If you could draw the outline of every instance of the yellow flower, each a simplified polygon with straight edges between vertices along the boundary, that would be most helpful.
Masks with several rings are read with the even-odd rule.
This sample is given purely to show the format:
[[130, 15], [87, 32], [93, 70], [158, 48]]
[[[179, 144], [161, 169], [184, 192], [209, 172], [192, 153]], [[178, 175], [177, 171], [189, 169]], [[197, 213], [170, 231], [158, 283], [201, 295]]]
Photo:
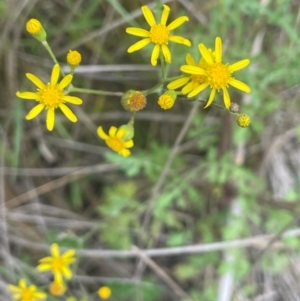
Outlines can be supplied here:
[[[206, 79], [204, 75], [199, 75], [195, 74], [189, 75], [191, 74], [185, 74], [184, 76], [171, 82], [167, 85], [167, 88], [170, 89], [174, 90], [184, 86], [181, 91], [184, 94], [188, 94], [200, 85], [204, 83]], [[188, 66], [194, 66], [199, 67], [205, 69], [207, 66], [207, 64], [203, 58], [201, 58], [198, 64], [197, 64], [192, 56], [188, 53], [186, 56], [186, 62]]]
[[78, 66], [80, 64], [81, 60], [81, 55], [78, 51], [74, 50], [69, 50], [68, 54], [67, 55], [67, 61], [70, 67], [74, 68]]
[[50, 283], [49, 287], [49, 291], [52, 295], [56, 296], [60, 296], [64, 294], [66, 290], [66, 286], [64, 282], [60, 282], [54, 281]]
[[49, 131], [53, 131], [55, 120], [55, 116], [54, 111], [59, 107], [61, 110], [70, 121], [75, 122], [77, 121], [77, 117], [74, 114], [64, 103], [67, 102], [77, 105], [82, 104], [82, 100], [78, 97], [66, 95], [64, 89], [71, 83], [73, 76], [70, 74], [67, 75], [57, 84], [60, 72], [60, 66], [57, 64], [55, 64], [52, 71], [50, 83], [44, 84], [38, 77], [33, 74], [29, 73], [25, 76], [37, 86], [37, 92], [17, 92], [16, 95], [20, 98], [30, 100], [35, 100], [40, 103], [37, 105], [27, 114], [26, 119], [30, 120], [36, 117], [43, 109], [47, 110], [46, 126]]
[[250, 115], [244, 114], [239, 114], [238, 118], [237, 119], [237, 123], [239, 126], [244, 128], [249, 126], [251, 122], [251, 120], [249, 116]]
[[169, 63], [171, 62], [171, 54], [169, 49], [167, 45], [171, 41], [189, 46], [191, 46], [190, 41], [180, 36], [174, 36], [170, 34], [170, 32], [180, 26], [185, 22], [189, 20], [187, 16], [183, 16], [176, 19], [167, 26], [166, 24], [169, 15], [170, 9], [167, 5], [162, 5], [164, 7], [160, 22], [161, 23], [157, 24], [153, 14], [149, 8], [147, 5], [141, 7], [144, 16], [146, 20], [150, 27], [148, 31], [144, 29], [134, 27], [130, 27], [126, 28], [126, 33], [133, 35], [144, 38], [128, 48], [128, 52], [131, 53], [140, 49], [151, 43], [155, 45], [152, 52], [151, 59], [151, 65], [156, 66], [160, 51], [162, 51], [166, 62]]
[[172, 90], [169, 90], [167, 91], [159, 97], [158, 102], [159, 106], [163, 109], [166, 110], [172, 108], [174, 104], [177, 97], [176, 92]]
[[39, 20], [35, 19], [30, 19], [26, 24], [26, 29], [33, 37], [42, 42], [46, 40], [46, 33], [42, 25]]
[[27, 287], [26, 282], [27, 281], [24, 278], [20, 279], [17, 286], [12, 285], [8, 285], [9, 290], [12, 292], [12, 297], [14, 300], [27, 301], [32, 301], [43, 300], [47, 298], [47, 296], [45, 293], [38, 291], [36, 286], [32, 285], [31, 285]]
[[211, 92], [207, 103], [205, 108], [209, 106], [212, 102], [215, 96], [216, 91], [223, 90], [223, 96], [225, 107], [229, 109], [231, 102], [228, 90], [229, 85], [248, 93], [250, 92], [250, 87], [244, 83], [240, 81], [235, 79], [232, 75], [232, 73], [239, 70], [244, 68], [250, 63], [250, 59], [245, 59], [237, 62], [231, 65], [222, 62], [222, 42], [220, 37], [217, 37], [215, 41], [215, 49], [214, 53], [210, 52], [203, 43], [198, 45], [200, 53], [207, 64], [206, 68], [202, 68], [197, 66], [185, 65], [181, 66], [180, 70], [188, 74], [205, 76], [205, 81], [192, 90], [188, 95], [189, 98], [195, 96], [209, 86], [211, 88]]
[[111, 289], [109, 287], [105, 286], [101, 287], [100, 287], [98, 291], [98, 294], [101, 299], [108, 299], [111, 295]]
[[110, 147], [112, 150], [125, 157], [129, 156], [131, 153], [129, 149], [127, 148], [131, 148], [135, 145], [132, 139], [126, 137], [126, 132], [124, 128], [120, 127], [119, 130], [116, 126], [111, 126], [109, 130], [108, 135], [104, 132], [102, 127], [100, 125], [97, 130], [99, 137], [105, 141], [108, 147]]
[[70, 279], [72, 277], [72, 273], [69, 267], [70, 264], [76, 261], [74, 257], [75, 253], [75, 250], [71, 249], [67, 251], [61, 255], [60, 254], [59, 246], [55, 243], [51, 245], [51, 255], [53, 256], [48, 256], [43, 258], [39, 260], [39, 265], [37, 266], [37, 270], [42, 272], [47, 271], [51, 271], [54, 275], [54, 282], [61, 283], [63, 283], [63, 275], [66, 279]]

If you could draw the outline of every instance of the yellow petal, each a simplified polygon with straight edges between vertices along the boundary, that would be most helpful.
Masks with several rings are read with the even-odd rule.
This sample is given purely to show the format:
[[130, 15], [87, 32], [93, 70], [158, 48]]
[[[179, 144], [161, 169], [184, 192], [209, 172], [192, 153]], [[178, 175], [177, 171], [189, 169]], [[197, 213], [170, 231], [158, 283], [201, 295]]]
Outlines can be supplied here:
[[186, 63], [189, 65], [195, 66], [196, 64], [194, 59], [190, 53], [189, 52], [186, 56]]
[[59, 247], [57, 243], [53, 243], [52, 245], [51, 243], [50, 249], [52, 257], [60, 257], [60, 252]]
[[83, 101], [78, 97], [66, 95], [64, 97], [63, 95], [63, 100], [70, 103], [77, 105], [81, 105]]
[[54, 259], [52, 257], [48, 256], [43, 258], [42, 258], [38, 261], [41, 263], [46, 263], [47, 261], [47, 263], [52, 261]]
[[247, 93], [250, 93], [251, 90], [249, 86], [246, 84], [240, 81], [233, 78], [231, 78], [228, 83], [232, 86]]
[[212, 89], [212, 90], [209, 97], [208, 101], [204, 108], [206, 108], [212, 103], [216, 93], [216, 89]]
[[165, 25], [166, 25], [167, 20], [169, 16], [170, 9], [169, 6], [165, 5], [162, 6], [164, 7], [163, 12], [161, 17], [161, 21], [160, 24]]
[[126, 28], [126, 33], [136, 36], [143, 37], [149, 37], [149, 31], [147, 31], [147, 30], [135, 27], [130, 27]]
[[124, 157], [128, 157], [131, 153], [130, 150], [129, 150], [125, 148], [123, 149], [118, 153]]
[[21, 278], [23, 279], [20, 279], [18, 284], [20, 288], [25, 289], [27, 287], [25, 278]]
[[47, 271], [52, 269], [52, 267], [50, 263], [41, 263], [43, 264], [39, 264], [36, 268], [38, 271], [42, 272]]
[[168, 45], [167, 47], [164, 43], [161, 47], [163, 55], [164, 55], [165, 60], [167, 63], [171, 63], [171, 53], [168, 47]]
[[46, 120], [46, 126], [49, 131], [52, 131], [54, 127], [55, 119], [54, 109], [48, 109]]
[[20, 287], [13, 285], [8, 285], [8, 289], [12, 292], [20, 292], [21, 291]]
[[159, 57], [160, 47], [160, 45], [158, 44], [156, 44], [153, 49], [151, 57], [151, 64], [154, 66], [156, 66], [158, 57]]
[[191, 77], [189, 76], [185, 76], [187, 77], [183, 77], [175, 80], [171, 82], [167, 85], [167, 88], [171, 90], [174, 90], [184, 85], [189, 81]]
[[64, 266], [62, 268], [62, 272], [64, 276], [68, 279], [72, 278], [72, 273], [70, 269], [68, 267]]
[[37, 100], [38, 99], [38, 95], [36, 93], [32, 92], [21, 92], [17, 91], [16, 96], [23, 99], [33, 100]]
[[204, 44], [200, 43], [198, 46], [200, 52], [202, 56], [207, 63], [212, 64], [213, 62], [213, 58], [211, 54], [207, 48], [206, 48]]
[[56, 85], [59, 77], [60, 72], [60, 68], [59, 64], [55, 64], [52, 70], [51, 79], [51, 85]]
[[97, 132], [98, 136], [102, 139], [105, 140], [109, 139], [109, 137], [103, 130], [102, 126], [101, 126], [97, 128]]
[[147, 7], [146, 5], [141, 7], [143, 14], [147, 22], [150, 26], [151, 27], [157, 24], [156, 23], [156, 22], [152, 12], [151, 11], [148, 6]]
[[246, 59], [239, 61], [229, 66], [229, 70], [230, 72], [234, 72], [244, 68], [250, 63], [250, 60], [249, 59]]
[[61, 81], [58, 86], [61, 90], [62, 90], [68, 86], [71, 82], [73, 78], [74, 77], [70, 74], [69, 74], [65, 76]]
[[125, 130], [123, 128], [119, 128], [117, 131], [116, 135], [115, 136], [116, 138], [121, 139], [123, 138], [125, 134]]
[[187, 16], [183, 16], [181, 17], [180, 17], [176, 19], [167, 26], [167, 29], [170, 31], [182, 25], [184, 22], [189, 21], [189, 18]]
[[38, 299], [46, 299], [47, 297], [47, 295], [45, 293], [41, 292], [35, 292], [34, 295], [35, 298]]
[[169, 39], [169, 41], [171, 41], [181, 44], [185, 45], [189, 47], [191, 46], [191, 42], [187, 39], [184, 38], [180, 36], [170, 36]]
[[63, 283], [63, 278], [61, 273], [59, 272], [54, 272], [54, 281], [59, 283]]
[[71, 121], [73, 122], [77, 122], [77, 118], [73, 112], [72, 112], [70, 108], [69, 108], [64, 104], [60, 104], [59, 107], [67, 118]]
[[123, 144], [125, 148], [132, 148], [134, 146], [134, 142], [132, 139], [130, 140], [127, 141], [123, 143], [125, 144]]
[[127, 51], [129, 53], [131, 53], [141, 49], [142, 48], [146, 46], [151, 42], [150, 38], [145, 38], [130, 46]]
[[206, 75], [206, 71], [203, 69], [197, 66], [184, 65], [180, 67], [180, 69], [181, 71], [189, 74], [202, 75]]
[[206, 88], [209, 84], [208, 83], [204, 83], [200, 85], [193, 90], [188, 94], [188, 98], [190, 98], [198, 94]]
[[109, 136], [114, 138], [116, 135], [117, 131], [117, 127], [113, 126], [111, 126], [109, 130]]
[[223, 89], [223, 98], [226, 109], [230, 109], [229, 108], [231, 104], [230, 96], [226, 87], [224, 88]]
[[30, 120], [34, 118], [41, 113], [42, 109], [43, 110], [45, 106], [44, 104], [39, 104], [37, 105], [30, 110], [28, 114], [27, 114], [25, 118], [27, 119], [25, 120]]
[[221, 62], [222, 60], [222, 41], [220, 37], [217, 37], [215, 41], [215, 56], [216, 62]]
[[67, 251], [62, 254], [62, 256], [64, 259], [69, 258], [74, 256], [76, 252], [74, 249], [71, 249]]
[[194, 87], [194, 84], [195, 83], [191, 82], [189, 83], [184, 87], [183, 88], [181, 91], [183, 94], [187, 94], [192, 91]]
[[46, 86], [45, 85], [38, 77], [33, 74], [29, 73], [26, 73], [26, 77], [34, 84], [40, 89], [42, 89]]

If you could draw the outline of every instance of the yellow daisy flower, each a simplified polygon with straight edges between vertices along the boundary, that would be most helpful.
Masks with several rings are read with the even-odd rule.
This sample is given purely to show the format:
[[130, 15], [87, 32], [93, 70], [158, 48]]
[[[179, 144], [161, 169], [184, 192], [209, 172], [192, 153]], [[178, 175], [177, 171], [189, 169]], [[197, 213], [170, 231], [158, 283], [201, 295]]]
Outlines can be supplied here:
[[18, 285], [19, 286], [12, 285], [8, 285], [8, 287], [12, 294], [12, 298], [15, 300], [26, 301], [32, 301], [43, 300], [47, 298], [47, 296], [45, 293], [38, 291], [36, 286], [35, 285], [31, 285], [27, 287], [26, 280], [23, 278], [19, 280]]
[[169, 63], [171, 62], [171, 54], [169, 49], [167, 45], [171, 41], [189, 46], [191, 46], [190, 41], [180, 36], [174, 36], [170, 34], [170, 32], [180, 26], [185, 22], [189, 20], [187, 16], [183, 16], [176, 19], [167, 26], [166, 24], [169, 15], [170, 9], [167, 5], [163, 5], [164, 9], [162, 14], [161, 19], [159, 24], [157, 24], [153, 14], [149, 8], [147, 5], [141, 7], [144, 16], [146, 20], [150, 27], [148, 31], [144, 29], [134, 27], [130, 27], [126, 28], [126, 33], [133, 35], [144, 38], [128, 48], [128, 54], [141, 49], [150, 43], [152, 43], [155, 45], [152, 52], [151, 59], [151, 65], [156, 66], [160, 51], [162, 51], [166, 62]]
[[126, 132], [124, 128], [120, 127], [119, 130], [116, 126], [111, 126], [109, 130], [108, 135], [104, 132], [102, 126], [98, 127], [97, 132], [100, 138], [104, 140], [109, 148], [121, 155], [125, 157], [129, 156], [131, 153], [129, 149], [127, 148], [131, 148], [135, 145], [132, 139], [126, 139]]
[[71, 82], [74, 77], [70, 74], [66, 75], [60, 82], [59, 84], [57, 83], [59, 78], [60, 70], [60, 66], [57, 64], [55, 64], [52, 71], [50, 83], [44, 84], [38, 77], [33, 74], [29, 73], [25, 76], [37, 86], [37, 92], [17, 92], [16, 95], [20, 98], [28, 100], [35, 100], [40, 103], [37, 105], [27, 114], [26, 119], [30, 120], [36, 117], [43, 109], [47, 110], [46, 126], [49, 131], [53, 131], [55, 120], [55, 116], [54, 111], [59, 107], [68, 119], [73, 122], [77, 122], [77, 118], [74, 114], [65, 104], [67, 102], [77, 105], [82, 104], [82, 100], [78, 97], [66, 95], [64, 90]]
[[[204, 83], [206, 79], [204, 75], [199, 75], [195, 74], [189, 75], [191, 74], [185, 74], [184, 76], [171, 82], [167, 85], [167, 88], [170, 89], [174, 90], [184, 86], [181, 91], [184, 94], [188, 94], [200, 85]], [[204, 69], [208, 66], [207, 65], [206, 61], [202, 58], [200, 60], [198, 64], [197, 64], [192, 56], [188, 53], [186, 56], [186, 62], [188, 66], [194, 66], [199, 67]]]
[[54, 282], [59, 283], [63, 283], [63, 275], [66, 279], [70, 279], [72, 277], [72, 273], [69, 267], [70, 264], [75, 262], [77, 260], [74, 258], [75, 252], [75, 250], [71, 249], [67, 251], [61, 255], [60, 254], [59, 246], [55, 243], [51, 245], [51, 255], [53, 256], [48, 256], [43, 258], [39, 260], [39, 265], [37, 266], [37, 270], [43, 272], [47, 271], [51, 271], [54, 275]]
[[198, 46], [201, 54], [207, 64], [206, 68], [202, 68], [198, 66], [185, 65], [181, 66], [180, 70], [188, 74], [197, 75], [201, 75], [205, 77], [205, 81], [189, 92], [188, 95], [189, 98], [195, 96], [209, 86], [211, 88], [211, 92], [207, 103], [205, 108], [209, 106], [212, 102], [214, 98], [217, 91], [223, 90], [223, 96], [225, 107], [229, 109], [231, 102], [230, 97], [228, 91], [228, 86], [230, 85], [234, 87], [247, 93], [251, 91], [250, 87], [244, 83], [236, 79], [232, 75], [232, 73], [239, 70], [244, 68], [250, 63], [250, 59], [245, 59], [237, 62], [231, 65], [222, 62], [222, 42], [220, 37], [215, 38], [215, 49], [214, 53], [210, 52], [205, 46], [204, 44], [200, 43]]

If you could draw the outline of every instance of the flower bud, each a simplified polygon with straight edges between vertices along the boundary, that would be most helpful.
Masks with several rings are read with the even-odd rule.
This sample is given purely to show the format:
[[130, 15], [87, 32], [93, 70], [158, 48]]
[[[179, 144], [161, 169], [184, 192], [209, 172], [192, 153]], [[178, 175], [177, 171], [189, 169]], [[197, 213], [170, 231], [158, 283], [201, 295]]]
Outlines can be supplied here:
[[66, 287], [64, 283], [62, 282], [60, 282], [54, 281], [50, 283], [49, 287], [49, 291], [52, 295], [56, 296], [60, 296], [64, 294], [66, 290]]
[[42, 42], [46, 41], [46, 36], [47, 36], [45, 31], [42, 25], [39, 20], [35, 19], [30, 19], [26, 24], [26, 30], [35, 38], [41, 42]]
[[74, 50], [69, 50], [68, 54], [67, 55], [67, 62], [69, 66], [73, 69], [77, 67], [80, 64], [81, 60], [81, 55], [78, 51]]
[[122, 140], [125, 141], [131, 140], [134, 136], [134, 129], [133, 125], [129, 124], [126, 124], [121, 126], [120, 125], [119, 130], [124, 130], [125, 132], [124, 136], [123, 136]]
[[172, 108], [174, 104], [177, 97], [177, 95], [175, 91], [173, 90], [169, 90], [167, 91], [159, 97], [158, 102], [159, 106], [163, 109], [166, 110]]
[[128, 90], [128, 91], [124, 93], [121, 99], [121, 103], [124, 109], [131, 112], [136, 112], [143, 109], [146, 106], [147, 100], [145, 95], [139, 91], [132, 90]]
[[249, 126], [251, 122], [251, 120], [249, 116], [250, 115], [244, 114], [239, 114], [239, 115], [236, 121], [237, 121], [237, 124], [241, 127], [245, 128]]

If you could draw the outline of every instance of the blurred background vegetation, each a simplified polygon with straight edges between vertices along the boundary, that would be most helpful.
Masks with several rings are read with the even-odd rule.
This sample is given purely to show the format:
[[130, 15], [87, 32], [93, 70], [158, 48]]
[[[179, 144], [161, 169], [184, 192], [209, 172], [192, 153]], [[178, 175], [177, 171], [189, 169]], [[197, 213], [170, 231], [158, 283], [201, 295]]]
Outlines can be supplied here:
[[[203, 110], [203, 105], [180, 97], [171, 111], [162, 111], [157, 104], [157, 95], [149, 95], [147, 107], [136, 115], [133, 154], [127, 159], [111, 153], [97, 136], [96, 128], [101, 125], [106, 129], [123, 124], [130, 116], [122, 108], [119, 98], [82, 94], [83, 106], [73, 108], [80, 121], [72, 125], [62, 114], [58, 114], [54, 131], [50, 133], [46, 130], [44, 116], [27, 122], [24, 117], [33, 104], [15, 97], [16, 90], [29, 91], [34, 87], [24, 76], [27, 71], [48, 80], [53, 64], [44, 48], [25, 31], [25, 23], [30, 18], [39, 18], [47, 32], [48, 41], [63, 67], [68, 49], [79, 50], [83, 58], [81, 66], [76, 70], [74, 85], [86, 88], [125, 92], [129, 89], [144, 90], [156, 84], [160, 77], [160, 68], [150, 66], [151, 46], [130, 55], [126, 49], [138, 39], [124, 33], [127, 26], [146, 27], [140, 8], [145, 3], [160, 15], [160, 1], [72, 0], [0, 0], [0, 53], [1, 125], [0, 154], [1, 166], [0, 191], [0, 299], [11, 300], [5, 285], [25, 276], [41, 286], [48, 282], [34, 270], [39, 258], [44, 257], [51, 243], [56, 242], [63, 247], [80, 249], [82, 254], [70, 285], [77, 297], [88, 296], [90, 300], [97, 300], [95, 292], [99, 286], [106, 285], [112, 288], [111, 301], [135, 301], [191, 300], [197, 301], [256, 300], [299, 300], [300, 259], [299, 255], [300, 145], [299, 141], [300, 77], [300, 4], [298, 0], [180, 0], [162, 1], [171, 7], [170, 21], [181, 15], [188, 15], [190, 20], [175, 32], [193, 41], [190, 49], [175, 43], [170, 44], [173, 60], [167, 71], [169, 76], [180, 75], [179, 68], [184, 63], [187, 50], [198, 59], [199, 53], [197, 46], [200, 42], [212, 48], [216, 36], [220, 36], [224, 44], [224, 61], [232, 63], [245, 58], [251, 58], [251, 66], [239, 72], [239, 77], [253, 89], [250, 96], [230, 89], [232, 101], [240, 104], [241, 112], [250, 114], [252, 122], [248, 129], [238, 128], [233, 115], [216, 107]], [[151, 259], [142, 251], [130, 251], [133, 245], [142, 250], [186, 246], [202, 245], [203, 249], [190, 255], [183, 247], [174, 255], [160, 255]], [[237, 247], [228, 249], [224, 243], [235, 240]], [[222, 96], [218, 94], [214, 103], [222, 104]], [[213, 242], [221, 242], [219, 249], [213, 249]], [[130, 253], [116, 253], [104, 250], [126, 251]], [[65, 300], [60, 298], [49, 297], [49, 300]]]

